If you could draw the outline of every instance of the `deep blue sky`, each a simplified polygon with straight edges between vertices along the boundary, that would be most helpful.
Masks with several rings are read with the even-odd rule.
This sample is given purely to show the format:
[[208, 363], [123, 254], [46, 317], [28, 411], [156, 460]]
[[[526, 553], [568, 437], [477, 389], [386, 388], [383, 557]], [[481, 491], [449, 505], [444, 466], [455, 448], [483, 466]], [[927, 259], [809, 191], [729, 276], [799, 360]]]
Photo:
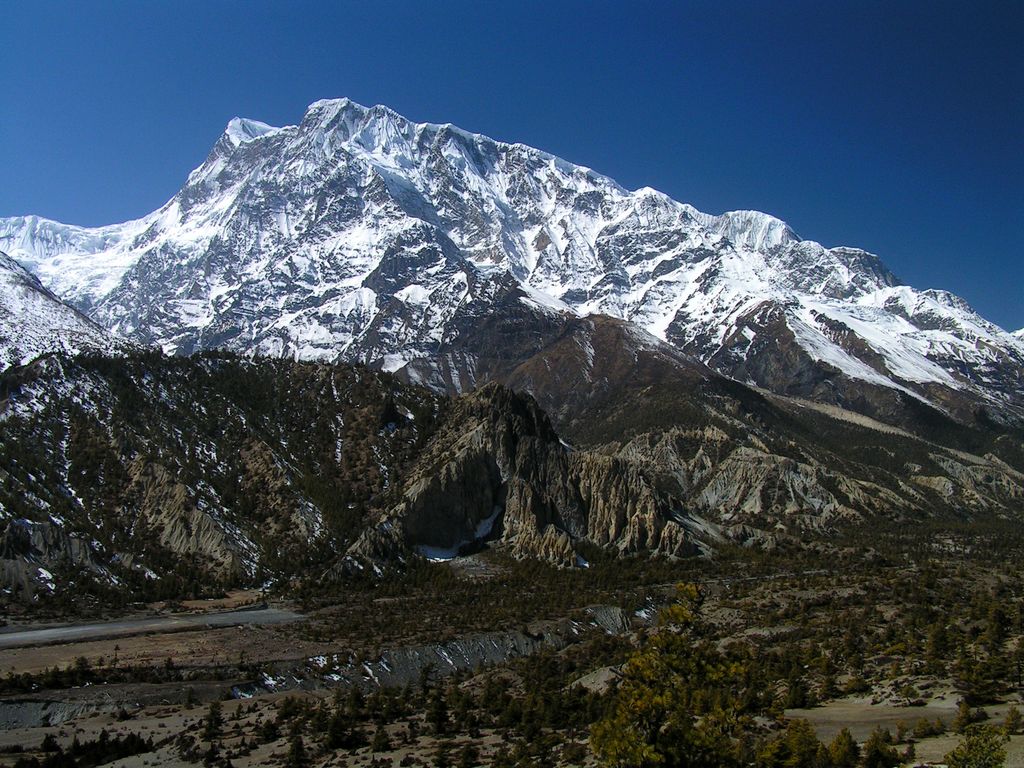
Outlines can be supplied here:
[[298, 122], [306, 105], [319, 98], [347, 96], [363, 104], [385, 103], [414, 120], [451, 123], [498, 138], [530, 144], [603, 172], [630, 188], [649, 185], [709, 212], [751, 207], [778, 215], [803, 236], [830, 245], [853, 244], [878, 253], [902, 279], [918, 287], [942, 287], [962, 295], [986, 316], [1007, 328], [1024, 327], [1024, 54], [1024, 2], [820, 2], [567, 2], [210, 2], [0, 2], [0, 216], [35, 213], [70, 223], [98, 225], [141, 216], [171, 198], [235, 114], [279, 125]]

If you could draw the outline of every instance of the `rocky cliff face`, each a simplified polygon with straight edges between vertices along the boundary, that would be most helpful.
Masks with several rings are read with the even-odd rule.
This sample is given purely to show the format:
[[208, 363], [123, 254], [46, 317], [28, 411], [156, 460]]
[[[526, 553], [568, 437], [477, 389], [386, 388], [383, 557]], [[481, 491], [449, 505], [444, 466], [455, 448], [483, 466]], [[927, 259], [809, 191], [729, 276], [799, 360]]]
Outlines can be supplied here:
[[506, 541], [519, 553], [535, 552], [543, 539], [556, 558], [571, 563], [571, 547], [565, 531], [580, 517], [579, 504], [566, 493], [566, 453], [545, 416], [532, 404], [493, 384], [455, 404], [408, 475], [401, 501], [383, 514], [374, 527], [360, 538], [350, 552], [355, 556], [373, 557], [412, 548], [429, 557], [448, 558], [487, 539]]
[[518, 288], [519, 341], [552, 313], [621, 318], [730, 376], [776, 392], [859, 409], [864, 401], [912, 399], [938, 407], [969, 423], [983, 407], [988, 417], [1013, 422], [1024, 418], [1024, 348], [1018, 338], [987, 322], [952, 294], [904, 287], [876, 256], [854, 248], [829, 248], [801, 239], [781, 220], [750, 210], [710, 216], [648, 188], [629, 192], [606, 177], [523, 145], [502, 143], [446, 125], [416, 124], [382, 106], [367, 108], [344, 99], [315, 102], [297, 125], [277, 129], [251, 120], [233, 119], [205, 161], [166, 206], [136, 222], [87, 230], [29, 217], [0, 220], [0, 244], [34, 271], [47, 286], [117, 334], [183, 354], [214, 347], [305, 359], [358, 361], [391, 371], [410, 365], [430, 384], [464, 392], [486, 377], [491, 349], [470, 344], [471, 326]]
[[622, 460], [594, 453], [572, 451], [560, 440], [548, 420], [531, 398], [524, 398], [500, 386], [490, 385], [455, 404], [410, 473], [400, 503], [384, 512], [350, 549], [349, 556], [378, 560], [412, 549], [428, 557], [449, 558], [487, 542], [497, 542], [519, 557], [537, 557], [563, 565], [576, 565], [575, 543], [585, 541], [631, 553], [652, 551], [675, 556], [696, 552], [696, 547], [672, 518], [671, 500], [662, 496], [636, 467]]
[[59, 588], [54, 574], [79, 571], [101, 579], [109, 579], [110, 574], [97, 563], [94, 551], [88, 540], [80, 534], [64, 530], [63, 526], [54, 521], [33, 521], [25, 519], [8, 519], [0, 533], [0, 583], [7, 594], [16, 600], [32, 599], [40, 590], [45, 594], [54, 592]]

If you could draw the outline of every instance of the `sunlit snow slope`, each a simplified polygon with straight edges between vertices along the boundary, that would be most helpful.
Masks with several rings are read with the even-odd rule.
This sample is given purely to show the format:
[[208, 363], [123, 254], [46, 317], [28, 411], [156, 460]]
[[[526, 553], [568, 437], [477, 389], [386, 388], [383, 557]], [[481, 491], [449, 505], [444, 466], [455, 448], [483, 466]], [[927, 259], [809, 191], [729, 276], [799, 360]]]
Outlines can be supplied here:
[[107, 332], [61, 301], [41, 285], [38, 280], [13, 259], [0, 251], [0, 372], [11, 366], [24, 364], [44, 354], [54, 352], [74, 353], [84, 351], [112, 352], [127, 345], [117, 341]]
[[876, 256], [854, 248], [830, 248], [800, 238], [781, 220], [750, 210], [710, 216], [648, 188], [630, 192], [604, 176], [524, 145], [503, 143], [447, 125], [414, 124], [384, 106], [366, 108], [344, 99], [314, 102], [299, 125], [276, 129], [253, 120], [233, 119], [207, 159], [165, 207], [135, 222], [86, 230], [31, 217], [0, 220], [0, 245], [36, 273], [47, 286], [117, 334], [179, 352], [215, 347], [302, 358], [359, 360], [391, 370], [444, 352], [457, 319], [468, 312], [481, 313], [508, 282], [521, 286], [522, 300], [538, 312], [600, 313], [629, 320], [726, 374], [784, 393], [846, 403], [854, 396], [835, 382], [858, 382], [944, 407], [963, 392], [983, 404], [1019, 412], [1024, 405], [1024, 341], [989, 323], [951, 293], [903, 287]]

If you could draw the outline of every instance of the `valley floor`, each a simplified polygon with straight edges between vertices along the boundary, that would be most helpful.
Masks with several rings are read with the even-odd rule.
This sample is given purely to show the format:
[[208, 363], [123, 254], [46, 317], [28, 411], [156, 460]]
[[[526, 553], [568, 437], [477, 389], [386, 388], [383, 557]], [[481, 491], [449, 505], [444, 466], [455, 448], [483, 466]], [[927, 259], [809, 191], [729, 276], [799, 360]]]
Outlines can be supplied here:
[[[613, 711], [624, 663], [655, 636], [658, 611], [671, 602], [677, 580], [700, 584], [700, 614], [718, 647], [742, 663], [758, 694], [744, 706], [745, 764], [770, 767], [765, 746], [784, 735], [786, 721], [804, 718], [826, 745], [845, 727], [862, 745], [882, 728], [906, 765], [938, 763], [958, 742], [968, 719], [1000, 726], [1022, 702], [1017, 672], [1024, 635], [1024, 604], [1019, 560], [1002, 552], [975, 558], [874, 554], [869, 559], [797, 554], [728, 553], [713, 561], [593, 560], [589, 569], [557, 570], [487, 551], [468, 559], [419, 566], [390, 583], [307, 590], [300, 585], [265, 610], [189, 614], [187, 627], [159, 621], [154, 632], [84, 638], [35, 646], [0, 648], [0, 766], [91, 765], [88, 748], [121, 766], [221, 765], [347, 766], [562, 766], [599, 764], [587, 740], [591, 726]], [[193, 610], [230, 608], [256, 599], [251, 595], [182, 606]], [[1024, 736], [1010, 736], [1005, 765], [1024, 765]], [[244, 614], [251, 620], [228, 627], [217, 623]]]

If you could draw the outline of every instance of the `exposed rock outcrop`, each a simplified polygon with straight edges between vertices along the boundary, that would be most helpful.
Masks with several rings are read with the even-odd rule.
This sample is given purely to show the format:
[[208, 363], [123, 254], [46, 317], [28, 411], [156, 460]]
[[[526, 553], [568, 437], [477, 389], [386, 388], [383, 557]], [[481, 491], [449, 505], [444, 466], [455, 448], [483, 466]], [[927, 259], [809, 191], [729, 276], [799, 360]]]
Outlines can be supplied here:
[[58, 575], [85, 570], [98, 574], [102, 572], [89, 541], [79, 535], [73, 535], [61, 526], [51, 521], [36, 522], [24, 519], [11, 519], [0, 531], [0, 583], [14, 594], [30, 599], [40, 592], [52, 592], [56, 587], [55, 579]]
[[130, 501], [127, 507], [137, 513], [135, 533], [143, 537], [150, 537], [170, 552], [187, 557], [197, 557], [214, 573], [228, 580], [239, 578], [252, 568], [252, 562], [244, 558], [247, 543], [238, 531], [229, 532], [227, 525], [207, 509], [201, 509], [202, 501], [184, 484], [162, 464], [138, 457], [130, 465], [131, 482], [127, 490]]
[[386, 513], [350, 548], [349, 555], [377, 561], [411, 549], [434, 557], [450, 557], [485, 540], [500, 542], [517, 557], [538, 557], [564, 566], [577, 563], [573, 542], [582, 540], [628, 552], [657, 551], [676, 556], [697, 551], [683, 530], [670, 519], [671, 503], [650, 486], [642, 471], [627, 461], [588, 452], [568, 451], [534, 401], [495, 384], [457, 402], [412, 471], [401, 501]]

